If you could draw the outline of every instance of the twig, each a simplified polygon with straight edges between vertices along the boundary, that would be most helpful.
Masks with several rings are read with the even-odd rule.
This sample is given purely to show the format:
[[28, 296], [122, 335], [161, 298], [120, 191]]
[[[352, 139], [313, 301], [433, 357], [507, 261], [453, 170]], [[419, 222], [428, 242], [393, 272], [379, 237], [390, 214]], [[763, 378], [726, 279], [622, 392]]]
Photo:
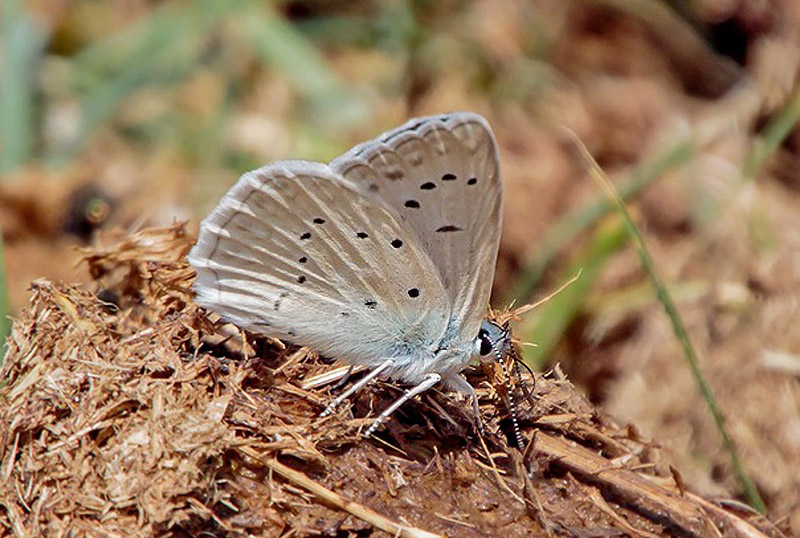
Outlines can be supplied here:
[[480, 442], [490, 464], [499, 486], [506, 490], [511, 496], [525, 506], [525, 500], [515, 493], [502, 477], [486, 444], [483, 436], [479, 435]]
[[550, 457], [556, 464], [601, 486], [607, 488], [619, 499], [623, 501], [647, 518], [659, 523], [680, 529], [682, 534], [693, 536], [708, 536], [708, 525], [712, 520], [718, 525], [722, 524], [731, 531], [725, 536], [753, 538], [767, 538], [767, 536], [745, 520], [691, 494], [684, 495], [659, 486], [644, 476], [629, 469], [610, 466], [607, 459], [572, 441], [553, 435], [538, 431], [536, 438], [536, 451]]
[[441, 538], [440, 535], [416, 528], [398, 524], [362, 505], [344, 499], [338, 494], [316, 482], [303, 473], [290, 468], [282, 464], [273, 458], [264, 456], [247, 447], [242, 447], [238, 450], [248, 457], [257, 460], [282, 477], [292, 483], [301, 487], [314, 494], [331, 506], [347, 512], [356, 517], [393, 536], [408, 538]]

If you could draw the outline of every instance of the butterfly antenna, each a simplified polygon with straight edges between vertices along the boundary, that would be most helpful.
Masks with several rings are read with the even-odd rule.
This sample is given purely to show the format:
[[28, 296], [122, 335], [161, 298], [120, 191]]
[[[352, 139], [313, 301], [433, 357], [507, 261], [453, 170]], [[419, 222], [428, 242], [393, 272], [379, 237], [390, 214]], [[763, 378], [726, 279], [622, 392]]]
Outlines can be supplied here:
[[573, 277], [549, 295], [533, 303], [522, 306], [512, 311], [513, 302], [508, 311], [503, 315], [509, 319], [518, 319], [523, 314], [528, 312], [549, 301], [559, 294], [578, 280], [582, 274], [582, 269], [579, 269]]
[[535, 388], [535, 376], [531, 368], [519, 355], [513, 345], [511, 347], [511, 354], [514, 361], [515, 372], [519, 380], [521, 389], [525, 397], [531, 405], [534, 405], [534, 399], [533, 394], [525, 382], [523, 382], [520, 366], [524, 367], [527, 371]]
[[508, 397], [508, 405], [516, 442], [520, 451], [524, 451], [524, 446], [517, 416], [517, 409], [516, 402], [511, 385], [511, 377], [507, 363], [501, 353], [495, 348], [495, 356], [503, 369]]

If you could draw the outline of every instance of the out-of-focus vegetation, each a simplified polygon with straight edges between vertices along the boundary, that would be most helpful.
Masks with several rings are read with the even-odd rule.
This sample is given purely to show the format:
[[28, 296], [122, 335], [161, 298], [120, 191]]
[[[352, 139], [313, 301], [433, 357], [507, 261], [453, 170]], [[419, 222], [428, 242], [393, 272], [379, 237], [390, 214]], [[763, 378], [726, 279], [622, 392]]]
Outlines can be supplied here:
[[[528, 92], [532, 82], [513, 73], [493, 72], [479, 44], [465, 32], [456, 31], [465, 6], [458, 2], [412, 4], [388, 2], [328, 6], [324, 3], [200, 1], [159, 4], [110, 2], [102, 5], [79, 3], [28, 8], [21, 0], [8, 0], [3, 3], [3, 75], [2, 109], [3, 171], [33, 162], [64, 167], [92, 150], [102, 136], [114, 136], [138, 152], [176, 150], [188, 166], [246, 168], [276, 154], [329, 158], [348, 146], [354, 130], [362, 130], [383, 115], [380, 110], [411, 98], [432, 80], [462, 67], [473, 91]], [[253, 147], [257, 125], [246, 123], [259, 115], [280, 125], [264, 124], [262, 147]], [[504, 75], [516, 77], [514, 82], [489, 79]], [[450, 28], [425, 27], [426, 19]], [[269, 127], [292, 130], [269, 133]]]
[[0, 364], [2, 364], [2, 358], [5, 353], [4, 345], [7, 337], [10, 333], [11, 325], [7, 278], [6, 276], [3, 241], [0, 235]]

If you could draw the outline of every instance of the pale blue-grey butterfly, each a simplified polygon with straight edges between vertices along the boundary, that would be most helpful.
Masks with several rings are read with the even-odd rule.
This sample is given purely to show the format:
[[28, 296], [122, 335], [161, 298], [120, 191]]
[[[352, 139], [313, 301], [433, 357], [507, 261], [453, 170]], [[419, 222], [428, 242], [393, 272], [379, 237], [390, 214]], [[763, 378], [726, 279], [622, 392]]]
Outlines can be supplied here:
[[244, 174], [201, 224], [198, 241], [188, 256], [197, 273], [195, 288], [197, 303], [244, 329], [307, 346], [324, 355], [367, 367], [371, 371], [323, 411], [324, 416], [346, 397], [380, 375], [414, 385], [371, 424], [368, 436], [402, 403], [442, 381], [450, 388], [471, 397], [477, 412], [476, 392], [460, 373], [475, 355], [500, 354], [511, 341], [507, 329], [485, 321], [500, 237], [503, 192], [496, 141], [486, 120], [477, 114], [461, 112], [415, 119], [370, 141], [360, 144], [328, 164], [303, 161], [280, 161]]

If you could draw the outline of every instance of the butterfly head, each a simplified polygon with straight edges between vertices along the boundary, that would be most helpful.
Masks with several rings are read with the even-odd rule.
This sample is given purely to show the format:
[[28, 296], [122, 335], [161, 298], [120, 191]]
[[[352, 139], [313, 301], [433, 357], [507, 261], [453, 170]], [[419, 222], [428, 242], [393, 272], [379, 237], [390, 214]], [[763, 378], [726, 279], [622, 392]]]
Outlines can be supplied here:
[[513, 354], [513, 346], [511, 338], [511, 331], [508, 323], [501, 324], [489, 319], [483, 321], [478, 335], [473, 343], [473, 357], [478, 359], [482, 362], [490, 362], [501, 359], [509, 355]]
[[517, 374], [517, 378], [521, 381], [519, 366], [522, 361], [516, 350], [508, 321], [500, 323], [491, 319], [485, 319], [482, 324], [480, 331], [473, 343], [473, 358], [477, 358], [486, 371], [493, 370], [493, 365], [500, 365], [509, 413], [512, 421], [515, 439], [520, 450], [524, 448], [523, 439], [518, 423], [516, 403], [511, 385], [512, 376], [508, 360], [512, 362]]

